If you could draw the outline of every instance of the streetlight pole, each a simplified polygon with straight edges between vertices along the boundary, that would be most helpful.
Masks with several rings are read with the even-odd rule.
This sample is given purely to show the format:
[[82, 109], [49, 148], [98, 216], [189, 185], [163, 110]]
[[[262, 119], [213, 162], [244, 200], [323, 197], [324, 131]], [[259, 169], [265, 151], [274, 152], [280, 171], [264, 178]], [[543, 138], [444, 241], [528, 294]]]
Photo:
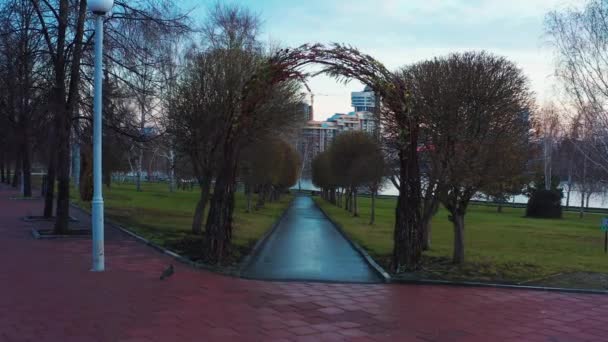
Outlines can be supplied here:
[[93, 188], [92, 211], [92, 271], [97, 272], [102, 272], [105, 268], [104, 241], [104, 203], [102, 193], [102, 92], [103, 34], [103, 20], [105, 15], [111, 8], [113, 4], [113, 0], [90, 0], [88, 6], [95, 15], [95, 26], [94, 67], [94, 98], [93, 139]]

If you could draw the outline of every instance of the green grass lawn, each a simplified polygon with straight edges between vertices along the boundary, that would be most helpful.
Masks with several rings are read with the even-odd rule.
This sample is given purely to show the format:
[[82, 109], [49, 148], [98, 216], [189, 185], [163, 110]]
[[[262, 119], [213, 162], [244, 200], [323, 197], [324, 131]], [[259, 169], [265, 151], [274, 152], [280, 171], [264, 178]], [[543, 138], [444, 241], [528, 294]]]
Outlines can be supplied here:
[[[431, 251], [425, 252], [423, 276], [432, 278], [511, 282], [522, 282], [568, 272], [589, 272], [608, 273], [608, 256], [603, 252], [604, 235], [599, 228], [602, 215], [586, 214], [585, 219], [579, 219], [576, 213], [566, 212], [561, 220], [530, 219], [524, 217], [524, 209], [512, 208], [504, 208], [503, 213], [497, 213], [496, 207], [472, 205], [465, 219], [465, 251], [466, 265], [458, 268], [450, 264], [452, 250], [453, 236], [452, 226], [446, 210], [441, 209], [432, 222], [432, 242]], [[366, 249], [382, 264], [386, 266], [392, 252], [396, 199], [377, 199], [377, 220], [375, 225], [369, 226], [369, 219], [371, 200], [367, 198], [360, 198], [361, 217], [353, 217], [343, 209], [337, 207], [315, 196], [315, 201], [337, 222], [342, 226], [349, 236]]]
[[[153, 183], [142, 183], [142, 192], [135, 191], [135, 184], [126, 184], [114, 183], [110, 188], [104, 187], [105, 216], [157, 244], [185, 254], [194, 259], [198, 258], [197, 252], [202, 252], [197, 244], [202, 239], [191, 234], [191, 223], [199, 193], [196, 188], [192, 191], [186, 191], [178, 190], [173, 193], [169, 192], [167, 184]], [[291, 196], [282, 196], [280, 201], [266, 204], [264, 208], [247, 213], [244, 193], [238, 192], [236, 198], [233, 238], [234, 251], [231, 252], [231, 261], [236, 262], [248, 252], [252, 246], [273, 224], [280, 216], [287, 207], [291, 200]], [[78, 192], [72, 188], [72, 200], [84, 208], [89, 208], [91, 204], [81, 202], [78, 197]]]

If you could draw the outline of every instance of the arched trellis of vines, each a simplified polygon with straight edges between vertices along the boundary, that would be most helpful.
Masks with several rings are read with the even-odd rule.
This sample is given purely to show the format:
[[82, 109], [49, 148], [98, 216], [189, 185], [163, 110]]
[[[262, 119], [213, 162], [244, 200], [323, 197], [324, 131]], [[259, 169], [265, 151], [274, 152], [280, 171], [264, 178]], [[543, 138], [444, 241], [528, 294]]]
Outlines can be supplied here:
[[[233, 127], [226, 139], [224, 148], [226, 157], [224, 161], [223, 171], [217, 181], [206, 229], [207, 246], [212, 259], [220, 260], [229, 243], [232, 229], [233, 194], [236, 175], [238, 140], [254, 127], [256, 109], [261, 107], [275, 85], [294, 79], [305, 82], [308, 77], [320, 74], [326, 74], [342, 81], [356, 79], [372, 88], [381, 99], [382, 107], [377, 114], [383, 124], [384, 134], [393, 135], [398, 142], [399, 150], [401, 184], [396, 217], [392, 268], [396, 271], [407, 269], [415, 269], [419, 268], [422, 248], [420, 211], [420, 178], [417, 152], [419, 120], [409, 109], [409, 97], [405, 82], [399, 75], [389, 71], [382, 63], [350, 46], [335, 44], [327, 46], [320, 44], [306, 44], [293, 49], [282, 49], [273, 54], [258, 70], [245, 85], [242, 94], [242, 105], [240, 113], [233, 118]], [[313, 65], [322, 65], [321, 70], [313, 74], [304, 71], [304, 66]]]

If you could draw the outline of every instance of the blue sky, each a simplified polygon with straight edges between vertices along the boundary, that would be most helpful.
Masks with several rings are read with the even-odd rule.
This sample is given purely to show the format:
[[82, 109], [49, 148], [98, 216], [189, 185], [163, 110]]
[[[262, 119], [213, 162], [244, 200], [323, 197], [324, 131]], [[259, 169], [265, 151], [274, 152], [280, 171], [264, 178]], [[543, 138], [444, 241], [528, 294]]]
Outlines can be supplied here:
[[[536, 93], [539, 104], [552, 99], [554, 95], [553, 54], [543, 27], [545, 15], [550, 10], [580, 5], [583, 0], [374, 0], [361, 1], [353, 0], [235, 0], [227, 2], [242, 4], [258, 14], [264, 22], [262, 38], [286, 46], [294, 46], [309, 42], [337, 42], [350, 44], [375, 57], [392, 70], [408, 64], [449, 53], [473, 50], [484, 50], [507, 57], [518, 65], [530, 79], [532, 90]], [[350, 106], [350, 92], [362, 90], [362, 85], [354, 81], [346, 85], [339, 83], [328, 77], [319, 76], [309, 82], [315, 96], [315, 120], [325, 119], [336, 112], [347, 112], [352, 110]], [[181, 6], [186, 9], [195, 8], [193, 13], [197, 19], [204, 20], [206, 8], [215, 1], [185, 0]]]

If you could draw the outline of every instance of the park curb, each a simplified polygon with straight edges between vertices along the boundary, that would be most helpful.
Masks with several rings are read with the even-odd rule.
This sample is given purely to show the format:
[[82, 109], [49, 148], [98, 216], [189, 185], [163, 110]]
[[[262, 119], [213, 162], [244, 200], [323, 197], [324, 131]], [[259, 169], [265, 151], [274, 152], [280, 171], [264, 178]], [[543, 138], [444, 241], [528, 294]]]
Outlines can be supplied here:
[[239, 265], [237, 276], [244, 279], [250, 279], [243, 276], [244, 271], [250, 266], [253, 261], [255, 256], [261, 251], [263, 247], [266, 243], [269, 238], [275, 231], [290, 209], [297, 195], [294, 195], [288, 204], [287, 208], [273, 224], [271, 227], [256, 243], [249, 254], [245, 257]]
[[40, 234], [39, 230], [35, 228], [32, 228], [31, 231], [32, 237], [37, 240], [45, 240], [66, 239], [90, 239], [91, 235], [90, 234], [76, 235], [46, 235]]
[[[48, 219], [41, 216], [35, 216], [29, 215], [21, 218], [22, 221], [27, 222], [53, 222], [55, 219], [54, 215], [52, 218]], [[69, 218], [69, 222], [75, 223], [80, 221], [74, 217], [70, 215]]]
[[[271, 229], [257, 241], [252, 251], [235, 269], [199, 263], [193, 261], [171, 250], [161, 246], [137, 234], [126, 227], [106, 217], [104, 219], [105, 223], [137, 240], [139, 242], [151, 247], [161, 253], [167, 255], [184, 264], [194, 268], [209, 271], [217, 274], [239, 278], [241, 278], [241, 271], [245, 261], [250, 262], [249, 258], [253, 255], [253, 251], [256, 250], [272, 231], [274, 231], [287, 212], [286, 209], [273, 225]], [[90, 212], [74, 203], [70, 202], [70, 206], [85, 213], [90, 216]]]
[[313, 201], [315, 205], [323, 214], [334, 226], [339, 233], [343, 236], [364, 259], [380, 277], [384, 283], [391, 283], [393, 280], [389, 273], [384, 270], [369, 254], [367, 251], [349, 237], [343, 229], [341, 225], [333, 220], [316, 202], [313, 197]]
[[[380, 266], [375, 261], [363, 248], [353, 241], [346, 235], [341, 226], [331, 219], [323, 209], [315, 203], [315, 204], [345, 238], [364, 258], [380, 276], [385, 283], [417, 285], [429, 285], [463, 287], [481, 287], [501, 289], [520, 290], [529, 290], [543, 292], [556, 292], [576, 294], [584, 294], [607, 295], [608, 291], [598, 290], [562, 288], [508, 284], [474, 282], [441, 280], [419, 279], [406, 279], [393, 277]], [[286, 214], [287, 209], [273, 225], [273, 227], [261, 238], [257, 242], [252, 251], [241, 263], [237, 270], [230, 270], [205, 264], [195, 262], [181, 255], [152, 242], [117, 223], [110, 219], [104, 218], [107, 224], [144, 244], [149, 246], [161, 253], [165, 254], [184, 264], [194, 268], [209, 271], [221, 275], [244, 279], [249, 279], [240, 275], [242, 271], [251, 261], [253, 255], [260, 250], [268, 237], [275, 229]], [[87, 214], [91, 215], [87, 210], [71, 202], [70, 206]], [[32, 229], [32, 234], [35, 239], [53, 239], [53, 237], [45, 238], [41, 238], [36, 229]], [[303, 282], [303, 280], [263, 280], [271, 282]]]
[[[146, 245], [151, 247], [161, 253], [165, 254], [182, 263], [197, 269], [201, 269], [223, 275], [233, 276], [237, 276], [235, 271], [225, 268], [195, 262], [173, 251], [159, 245], [137, 234], [126, 227], [104, 216], [105, 223]], [[71, 206], [86, 213], [87, 215], [91, 215], [87, 210], [73, 203], [70, 203]]]
[[392, 283], [418, 285], [432, 285], [462, 287], [481, 287], [503, 289], [536, 291], [549, 292], [556, 292], [578, 294], [599, 294], [604, 295], [608, 294], [608, 291], [602, 290], [568, 288], [566, 288], [521, 285], [513, 284], [486, 283], [482, 282], [457, 281], [443, 280], [417, 279], [406, 279], [392, 278]]
[[9, 197], [9, 200], [16, 201], [34, 201], [43, 199], [43, 197], [37, 196], [28, 197], [18, 196], [13, 196]]
[[349, 238], [344, 231], [341, 225], [336, 222], [315, 202], [315, 204], [323, 213], [336, 227], [340, 232], [364, 257], [385, 280], [386, 283], [420, 285], [432, 285], [462, 287], [481, 287], [516, 290], [526, 290], [550, 292], [555, 292], [579, 294], [599, 294], [604, 295], [608, 294], [608, 290], [579, 289], [536, 286], [509, 284], [490, 283], [467, 281], [433, 280], [429, 279], [405, 279], [397, 277], [393, 277], [380, 266], [375, 261], [363, 248]]

